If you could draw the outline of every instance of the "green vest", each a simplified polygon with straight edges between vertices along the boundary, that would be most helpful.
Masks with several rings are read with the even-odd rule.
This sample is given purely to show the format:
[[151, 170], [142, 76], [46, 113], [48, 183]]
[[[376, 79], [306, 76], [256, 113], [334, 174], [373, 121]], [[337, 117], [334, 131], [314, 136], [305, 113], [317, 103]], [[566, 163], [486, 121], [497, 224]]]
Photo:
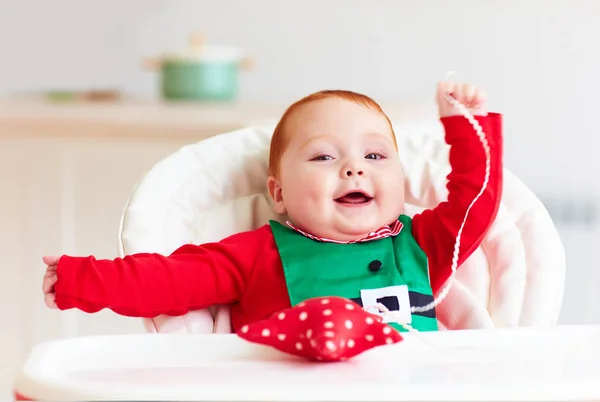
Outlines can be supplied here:
[[[412, 235], [412, 219], [402, 214], [399, 219], [404, 226], [398, 236], [358, 243], [342, 244], [313, 240], [275, 221], [269, 221], [281, 259], [291, 305], [294, 306], [307, 299], [326, 296], [337, 296], [351, 299], [366, 308], [378, 302], [383, 304], [390, 310], [400, 311], [409, 317], [411, 326], [420, 331], [433, 331], [438, 330], [434, 309], [423, 313], [410, 313], [410, 306], [423, 306], [434, 300], [429, 280], [427, 257]], [[390, 321], [390, 325], [403, 332], [404, 328]]]

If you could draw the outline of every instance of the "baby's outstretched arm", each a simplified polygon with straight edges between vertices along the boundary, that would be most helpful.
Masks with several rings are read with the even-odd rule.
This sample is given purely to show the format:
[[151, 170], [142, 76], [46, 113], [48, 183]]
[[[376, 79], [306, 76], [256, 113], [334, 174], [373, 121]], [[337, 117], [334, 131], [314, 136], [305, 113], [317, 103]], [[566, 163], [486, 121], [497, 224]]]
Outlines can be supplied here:
[[[485, 151], [474, 129], [467, 119], [451, 109], [452, 105], [442, 105], [443, 86], [439, 88], [440, 117], [446, 133], [445, 138], [450, 147], [449, 159], [452, 170], [448, 177], [448, 199], [435, 207], [413, 217], [413, 232], [417, 241], [428, 256], [430, 277], [433, 292], [437, 292], [450, 276], [453, 253], [457, 234], [468, 207], [481, 189], [485, 177], [486, 161]], [[483, 129], [490, 148], [491, 161], [489, 182], [486, 189], [471, 209], [463, 230], [458, 261], [459, 265], [467, 259], [479, 245], [496, 217], [502, 194], [502, 122], [501, 115], [494, 113], [486, 113], [478, 109], [477, 99], [469, 99], [469, 92], [477, 94], [470, 86], [456, 87], [455, 97], [470, 109]]]
[[244, 232], [218, 242], [198, 246], [190, 245], [183, 246], [169, 256], [149, 253], [141, 253], [111, 260], [100, 260], [93, 257], [80, 257], [62, 256], [57, 262], [46, 256], [43, 261], [48, 265], [43, 287], [47, 305], [64, 310], [74, 308], [91, 313], [107, 308], [121, 315], [136, 317], [153, 317], [163, 314], [177, 316], [192, 310], [204, 308], [214, 304], [232, 303], [240, 300], [256, 259], [251, 250], [258, 252], [260, 247], [250, 247], [259, 238], [252, 232]]

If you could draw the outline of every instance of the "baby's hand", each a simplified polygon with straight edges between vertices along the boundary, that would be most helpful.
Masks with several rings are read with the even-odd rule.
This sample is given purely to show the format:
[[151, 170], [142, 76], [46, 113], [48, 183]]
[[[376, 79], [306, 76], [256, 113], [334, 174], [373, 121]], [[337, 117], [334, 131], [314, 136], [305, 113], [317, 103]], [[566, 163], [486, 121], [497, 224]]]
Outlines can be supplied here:
[[482, 116], [487, 115], [486, 104], [486, 97], [484, 92], [479, 88], [473, 85], [465, 83], [461, 84], [448, 81], [438, 83], [436, 98], [440, 117], [446, 117], [462, 114], [445, 98], [445, 94], [449, 94], [466, 107], [472, 115]]
[[57, 308], [55, 300], [54, 284], [57, 282], [57, 268], [58, 262], [60, 257], [56, 257], [44, 256], [43, 261], [47, 266], [46, 272], [43, 279], [42, 289], [44, 294], [45, 303], [47, 307], [55, 309]]

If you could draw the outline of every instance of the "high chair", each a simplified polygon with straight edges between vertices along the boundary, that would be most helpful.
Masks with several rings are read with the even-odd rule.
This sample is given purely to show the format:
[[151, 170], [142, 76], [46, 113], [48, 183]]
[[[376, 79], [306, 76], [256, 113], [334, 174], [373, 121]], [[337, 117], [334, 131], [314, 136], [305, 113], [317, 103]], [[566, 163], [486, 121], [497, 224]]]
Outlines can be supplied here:
[[[15, 382], [15, 400], [78, 401], [132, 400], [139, 401], [296, 401], [523, 400], [600, 400], [598, 381], [600, 377], [600, 326], [555, 326], [562, 300], [565, 271], [565, 253], [548, 213], [531, 191], [510, 172], [505, 171], [502, 202], [496, 219], [478, 250], [461, 266], [448, 298], [436, 309], [441, 330], [406, 335], [400, 343], [372, 349], [347, 364], [313, 364], [231, 334], [228, 306], [216, 306], [177, 317], [162, 316], [143, 321], [149, 334], [85, 337], [44, 342], [33, 349]], [[168, 254], [183, 244], [216, 241], [235, 232], [253, 229], [272, 219], [284, 220], [273, 212], [266, 187], [268, 149], [273, 127], [254, 127], [227, 133], [182, 148], [153, 166], [137, 185], [124, 210], [119, 233], [119, 253], [155, 252]], [[406, 188], [407, 200], [406, 213], [413, 214], [445, 200], [448, 149], [438, 120], [395, 123], [399, 149], [407, 178]]]
[[[266, 185], [269, 145], [273, 127], [252, 127], [216, 136], [184, 147], [160, 161], [139, 181], [126, 205], [122, 216], [118, 238], [119, 256], [142, 252], [169, 254], [183, 244], [217, 241], [236, 232], [254, 229], [273, 219], [283, 222], [284, 218], [276, 215], [272, 208]], [[481, 245], [460, 267], [449, 295], [436, 309], [440, 329], [464, 329], [551, 325], [557, 322], [562, 300], [565, 275], [565, 254], [557, 232], [549, 215], [540, 200], [516, 177], [505, 169], [502, 202], [496, 219]], [[413, 215], [446, 199], [446, 177], [449, 172], [448, 147], [443, 139], [443, 127], [437, 119], [409, 120], [394, 124], [400, 154], [406, 176], [406, 214]], [[228, 306], [215, 306], [178, 317], [161, 316], [143, 320], [147, 332], [172, 333], [227, 333], [231, 331]]]

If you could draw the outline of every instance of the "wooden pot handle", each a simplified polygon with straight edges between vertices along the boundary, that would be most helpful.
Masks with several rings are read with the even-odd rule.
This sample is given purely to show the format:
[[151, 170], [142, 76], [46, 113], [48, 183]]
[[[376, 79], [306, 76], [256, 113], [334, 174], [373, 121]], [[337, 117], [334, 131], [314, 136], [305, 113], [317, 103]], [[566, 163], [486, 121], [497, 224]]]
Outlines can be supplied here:
[[149, 71], [158, 71], [162, 68], [162, 63], [160, 59], [156, 58], [146, 58], [142, 60], [142, 68]]
[[241, 59], [239, 63], [239, 67], [242, 69], [250, 70], [255, 68], [256, 66], [256, 61], [252, 58], [248, 57], [244, 57], [246, 58]]
[[191, 34], [190, 34], [188, 38], [188, 44], [189, 48], [196, 50], [200, 50], [203, 46], [205, 42], [205, 38], [203, 34], [196, 32]]

